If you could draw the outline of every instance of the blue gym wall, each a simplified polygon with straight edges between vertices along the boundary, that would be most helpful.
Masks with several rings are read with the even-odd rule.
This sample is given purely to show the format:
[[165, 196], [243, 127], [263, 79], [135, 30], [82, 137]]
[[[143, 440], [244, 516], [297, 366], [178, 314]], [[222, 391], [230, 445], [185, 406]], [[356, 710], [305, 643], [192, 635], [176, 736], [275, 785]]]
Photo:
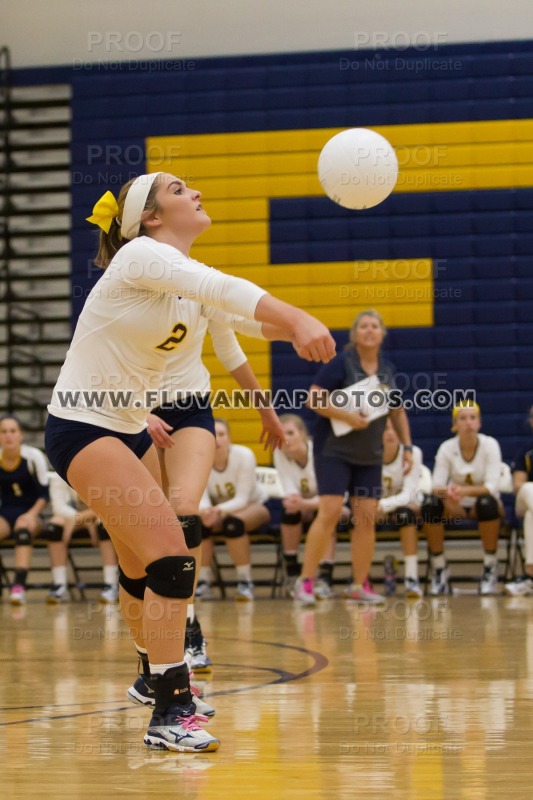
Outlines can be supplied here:
[[[60, 74], [73, 85], [72, 164], [74, 318], [99, 271], [90, 267], [96, 236], [84, 221], [99, 195], [145, 170], [137, 155], [145, 151], [147, 137], [173, 137], [215, 134], [331, 128], [398, 126], [487, 122], [533, 119], [533, 42], [456, 45], [432, 51], [358, 51], [195, 60], [193, 70], [162, 68], [161, 62], [131, 73], [126, 66], [101, 65]], [[432, 324], [418, 325], [414, 317], [390, 328], [385, 353], [403, 374], [419, 376], [417, 386], [435, 385], [435, 374], [447, 390], [474, 388], [483, 412], [483, 430], [499, 439], [506, 460], [510, 460], [525, 433], [525, 416], [533, 401], [532, 236], [533, 180], [530, 174], [532, 135], [513, 138], [512, 130], [508, 138], [524, 167], [516, 184], [498, 177], [505, 165], [484, 167], [496, 177], [455, 190], [396, 192], [379, 207], [363, 212], [346, 212], [322, 196], [272, 197], [268, 208], [270, 265], [384, 259], [429, 259], [446, 267], [433, 273], [434, 304]], [[287, 344], [273, 344], [269, 357], [272, 389], [308, 388], [317, 366], [299, 360]], [[437, 445], [449, 435], [449, 412], [427, 411], [410, 414], [414, 438], [424, 451], [426, 462], [431, 465]], [[19, 70], [18, 82], [47, 82], [46, 70]], [[347, 341], [345, 315], [340, 326], [330, 324], [340, 345]], [[115, 145], [121, 155], [116, 164], [105, 154], [105, 145]], [[292, 300], [299, 303], [299, 287], [293, 287]], [[101, 158], [94, 155], [99, 145], [104, 148]], [[379, 300], [365, 304], [380, 309]]]

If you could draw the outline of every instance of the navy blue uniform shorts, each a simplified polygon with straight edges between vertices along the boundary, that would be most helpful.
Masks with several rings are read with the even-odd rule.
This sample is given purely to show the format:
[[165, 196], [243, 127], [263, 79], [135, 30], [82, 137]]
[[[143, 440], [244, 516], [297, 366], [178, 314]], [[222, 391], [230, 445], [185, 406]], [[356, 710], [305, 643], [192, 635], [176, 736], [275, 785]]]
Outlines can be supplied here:
[[357, 465], [351, 464], [340, 458], [325, 456], [315, 453], [314, 458], [315, 470], [319, 495], [344, 495], [347, 491], [351, 497], [380, 499], [381, 495], [381, 465]]
[[153, 443], [146, 429], [136, 434], [121, 433], [94, 425], [78, 421], [62, 419], [49, 414], [45, 429], [45, 450], [51, 464], [58, 475], [68, 482], [67, 472], [73, 458], [90, 443], [104, 437], [114, 437], [123, 442], [139, 459], [143, 457]]
[[213, 414], [208, 395], [200, 396], [192, 395], [182, 400], [177, 400], [171, 404], [153, 409], [151, 413], [159, 417], [168, 424], [172, 426], [172, 433], [187, 427], [195, 427], [207, 430], [215, 436], [215, 428]]

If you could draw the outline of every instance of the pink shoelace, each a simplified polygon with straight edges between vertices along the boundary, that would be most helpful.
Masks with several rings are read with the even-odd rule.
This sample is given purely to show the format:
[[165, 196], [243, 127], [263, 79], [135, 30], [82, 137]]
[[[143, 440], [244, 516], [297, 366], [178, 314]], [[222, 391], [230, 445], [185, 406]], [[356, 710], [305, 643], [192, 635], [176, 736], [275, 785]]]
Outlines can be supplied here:
[[186, 717], [178, 717], [178, 718], [183, 729], [192, 731], [201, 730], [199, 722], [208, 722], [208, 719], [205, 715], [196, 714]]

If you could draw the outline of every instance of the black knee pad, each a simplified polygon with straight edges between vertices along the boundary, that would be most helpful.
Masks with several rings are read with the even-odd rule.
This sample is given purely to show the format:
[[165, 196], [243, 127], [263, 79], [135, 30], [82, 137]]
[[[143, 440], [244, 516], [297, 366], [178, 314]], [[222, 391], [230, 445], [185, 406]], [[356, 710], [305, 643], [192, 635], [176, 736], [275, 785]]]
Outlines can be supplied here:
[[424, 523], [433, 524], [439, 524], [443, 522], [444, 512], [444, 503], [439, 497], [432, 495], [425, 495], [421, 510], [421, 515]]
[[228, 538], [236, 539], [245, 535], [245, 526], [243, 521], [236, 517], [229, 516], [224, 519], [223, 524], [222, 534]]
[[212, 529], [207, 527], [202, 524], [201, 531], [202, 541], [209, 539], [212, 535]]
[[142, 600], [144, 599], [144, 595], [147, 582], [147, 576], [137, 579], [129, 578], [122, 570], [119, 565], [119, 583], [128, 594], [137, 599]]
[[291, 525], [295, 525], [300, 523], [302, 519], [301, 512], [288, 513], [284, 508], [283, 513], [282, 511], [281, 523]]
[[110, 536], [105, 528], [102, 523], [99, 523], [97, 527], [98, 537], [99, 540], [102, 541], [110, 540]]
[[185, 599], [191, 597], [194, 587], [194, 582], [196, 571], [196, 559], [191, 556], [166, 556], [153, 562], [146, 567], [147, 577], [146, 585], [155, 593], [163, 597]]
[[200, 546], [203, 536], [203, 531], [201, 519], [198, 515], [178, 515], [178, 519], [182, 527], [186, 545], [190, 549]]
[[14, 537], [15, 545], [20, 546], [27, 546], [32, 544], [32, 534], [28, 529], [24, 528], [19, 528], [13, 532]]
[[399, 527], [412, 526], [417, 526], [417, 516], [414, 511], [410, 508], [406, 507], [399, 507], [395, 512], [395, 522]]
[[489, 494], [478, 496], [475, 506], [478, 521], [493, 521], [500, 518], [500, 513], [498, 501], [495, 497]]
[[43, 531], [43, 537], [46, 541], [51, 542], [58, 542], [62, 541], [64, 529], [64, 527], [60, 525], [54, 523], [48, 522], [45, 527]]

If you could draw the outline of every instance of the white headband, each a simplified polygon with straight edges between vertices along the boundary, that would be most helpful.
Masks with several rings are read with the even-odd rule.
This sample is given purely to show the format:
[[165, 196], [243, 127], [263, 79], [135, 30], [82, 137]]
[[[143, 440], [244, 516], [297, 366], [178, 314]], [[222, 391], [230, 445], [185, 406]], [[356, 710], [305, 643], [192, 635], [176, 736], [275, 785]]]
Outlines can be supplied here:
[[128, 191], [126, 198], [122, 215], [121, 232], [122, 237], [129, 240], [133, 239], [138, 235], [141, 222], [141, 216], [144, 209], [149, 192], [156, 178], [162, 172], [140, 175], [135, 179]]

